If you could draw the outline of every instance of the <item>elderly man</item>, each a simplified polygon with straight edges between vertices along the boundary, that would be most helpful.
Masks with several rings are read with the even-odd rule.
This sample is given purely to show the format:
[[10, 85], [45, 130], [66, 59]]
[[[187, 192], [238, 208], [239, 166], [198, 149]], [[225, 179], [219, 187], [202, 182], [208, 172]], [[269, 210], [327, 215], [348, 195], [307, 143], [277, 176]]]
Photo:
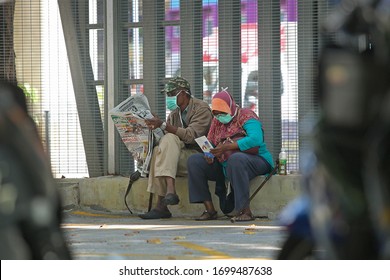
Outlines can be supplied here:
[[166, 134], [161, 138], [159, 144], [154, 149], [150, 167], [148, 186], [148, 192], [157, 193], [158, 197], [156, 207], [144, 214], [138, 216], [144, 219], [151, 219], [170, 218], [172, 215], [167, 206], [179, 204], [180, 199], [176, 193], [175, 184], [175, 180], [176, 176], [187, 176], [186, 162], [189, 156], [201, 151], [195, 141], [196, 138], [207, 134], [211, 123], [212, 117], [211, 110], [207, 103], [192, 96], [189, 82], [185, 79], [181, 77], [176, 77], [169, 80], [162, 91], [166, 96], [166, 108], [171, 111], [166, 122], [156, 117], [148, 120], [147, 123], [152, 130], [158, 127], [164, 130]]

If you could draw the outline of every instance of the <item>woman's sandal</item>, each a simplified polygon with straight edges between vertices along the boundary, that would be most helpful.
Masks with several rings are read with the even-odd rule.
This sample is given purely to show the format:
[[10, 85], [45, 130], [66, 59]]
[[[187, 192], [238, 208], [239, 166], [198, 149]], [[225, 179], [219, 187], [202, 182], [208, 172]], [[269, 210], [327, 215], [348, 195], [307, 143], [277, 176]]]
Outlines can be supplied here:
[[245, 213], [241, 213], [241, 214], [232, 218], [231, 217], [231, 221], [232, 223], [237, 222], [246, 222], [255, 220], [255, 217], [250, 213], [251, 214]]
[[217, 211], [211, 213], [206, 210], [205, 210], [199, 218], [198, 218], [194, 220], [199, 221], [216, 220], [218, 218]]

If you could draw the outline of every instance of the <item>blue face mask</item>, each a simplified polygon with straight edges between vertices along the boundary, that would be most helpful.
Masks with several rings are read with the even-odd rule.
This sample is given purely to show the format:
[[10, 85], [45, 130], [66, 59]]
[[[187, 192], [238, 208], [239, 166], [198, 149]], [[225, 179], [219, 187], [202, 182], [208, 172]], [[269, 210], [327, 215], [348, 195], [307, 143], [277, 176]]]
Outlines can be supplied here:
[[225, 124], [229, 123], [232, 119], [233, 117], [229, 114], [217, 114], [219, 115], [215, 116], [216, 119], [223, 124]]
[[178, 106], [177, 103], [177, 96], [182, 92], [180, 91], [177, 95], [173, 96], [166, 96], [166, 108], [171, 111], [175, 110]]

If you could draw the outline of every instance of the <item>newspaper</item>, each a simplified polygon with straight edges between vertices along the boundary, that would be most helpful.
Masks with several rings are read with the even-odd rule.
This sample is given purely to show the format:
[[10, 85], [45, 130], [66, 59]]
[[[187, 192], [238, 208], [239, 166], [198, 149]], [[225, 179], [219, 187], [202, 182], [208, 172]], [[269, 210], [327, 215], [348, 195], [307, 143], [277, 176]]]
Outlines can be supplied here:
[[109, 113], [122, 140], [129, 151], [137, 162], [137, 169], [144, 178], [149, 172], [149, 166], [153, 150], [154, 144], [156, 144], [165, 133], [159, 128], [151, 131], [145, 123], [145, 119], [153, 118], [147, 98], [145, 95], [140, 93], [129, 97], [114, 108], [108, 112]]
[[206, 156], [210, 158], [213, 158], [214, 156], [210, 151], [213, 147], [213, 146], [209, 140], [208, 140], [206, 136], [202, 136], [200, 137], [195, 139], [195, 140]]

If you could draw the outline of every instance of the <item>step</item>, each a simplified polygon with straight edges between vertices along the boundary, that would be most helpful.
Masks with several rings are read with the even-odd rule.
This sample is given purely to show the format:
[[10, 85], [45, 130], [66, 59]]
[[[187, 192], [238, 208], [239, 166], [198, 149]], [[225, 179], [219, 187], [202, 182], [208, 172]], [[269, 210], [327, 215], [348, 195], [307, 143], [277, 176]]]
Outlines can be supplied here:
[[[112, 212], [119, 212], [128, 211], [124, 202], [124, 197], [129, 181], [128, 177], [118, 176], [102, 176], [104, 177], [73, 179], [56, 179], [56, 183], [59, 189], [64, 209], [89, 209]], [[299, 195], [301, 188], [301, 175], [290, 175], [284, 176], [278, 175], [274, 175], [257, 194], [253, 199], [251, 203], [251, 210], [255, 216], [266, 216], [273, 219], [289, 202]], [[180, 199], [180, 204], [173, 206], [169, 206], [173, 215], [179, 217], [198, 217], [204, 209], [202, 204], [190, 204], [188, 197], [187, 177], [178, 177], [176, 180], [176, 189]], [[149, 202], [149, 193], [146, 191], [147, 187], [147, 178], [141, 178], [134, 183], [127, 199], [128, 205], [135, 214], [146, 212]], [[250, 188], [252, 194], [264, 180], [264, 176], [259, 176], [251, 181]], [[209, 182], [210, 190], [213, 195], [212, 199], [216, 207], [218, 206], [218, 199], [214, 194], [215, 186], [215, 182]]]

